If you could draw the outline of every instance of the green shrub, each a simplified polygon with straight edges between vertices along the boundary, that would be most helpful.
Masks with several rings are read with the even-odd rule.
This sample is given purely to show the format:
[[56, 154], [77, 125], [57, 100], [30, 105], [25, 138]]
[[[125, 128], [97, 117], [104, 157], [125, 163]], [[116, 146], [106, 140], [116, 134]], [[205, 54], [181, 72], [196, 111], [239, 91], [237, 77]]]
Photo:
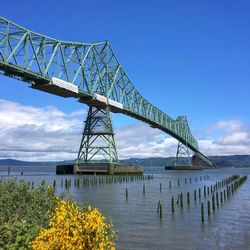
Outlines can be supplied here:
[[39, 233], [39, 229], [48, 227], [49, 223], [49, 216], [48, 211], [53, 211], [57, 205], [58, 199], [54, 194], [53, 188], [44, 184], [34, 189], [29, 189], [27, 183], [23, 181], [18, 182], [14, 179], [9, 180], [0, 180], [0, 243], [0, 248], [9, 249], [26, 249], [28, 248], [28, 242], [32, 239]]
[[[30, 189], [25, 181], [18, 182], [14, 179], [9, 180], [0, 180], [0, 249], [17, 250], [31, 249], [33, 244], [33, 249], [60, 249], [70, 245], [70, 249], [115, 249], [115, 239], [116, 235], [111, 223], [109, 223], [101, 213], [96, 209], [89, 207], [85, 209], [69, 199], [65, 201], [54, 194], [54, 189], [50, 186], [43, 184], [36, 188]], [[75, 229], [73, 235], [70, 229]], [[77, 244], [72, 248], [72, 242]], [[88, 247], [84, 247], [87, 243]]]
[[21, 250], [24, 249], [29, 249], [30, 247], [30, 242], [33, 238], [34, 237], [30, 231], [30, 228], [26, 221], [22, 221], [24, 222], [14, 222], [13, 224], [7, 223], [0, 225], [0, 249], [16, 250], [17, 249]]

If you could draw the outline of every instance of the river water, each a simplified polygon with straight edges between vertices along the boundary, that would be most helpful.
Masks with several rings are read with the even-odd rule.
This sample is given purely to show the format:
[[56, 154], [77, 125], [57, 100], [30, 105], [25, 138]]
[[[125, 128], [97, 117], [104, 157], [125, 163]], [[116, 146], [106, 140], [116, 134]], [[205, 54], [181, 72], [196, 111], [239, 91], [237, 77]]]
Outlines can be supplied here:
[[[51, 184], [56, 180], [57, 185], [55, 191], [59, 193], [66, 190], [61, 185], [61, 180], [71, 179], [73, 184], [75, 177], [80, 179], [80, 187], [76, 187], [72, 185], [66, 193], [66, 195], [71, 197], [79, 203], [88, 204], [98, 207], [103, 214], [111, 219], [115, 228], [118, 233], [117, 249], [141, 249], [145, 250], [172, 249], [250, 249], [250, 169], [236, 169], [238, 168], [195, 171], [167, 171], [162, 167], [144, 167], [145, 174], [153, 174], [153, 179], [147, 180], [138, 180], [108, 184], [101, 184], [85, 186], [82, 185], [82, 179], [91, 178], [107, 178], [100, 176], [75, 176], [71, 175], [63, 176], [55, 176], [55, 167], [28, 166], [30, 167], [11, 166], [10, 177], [7, 176], [7, 167], [0, 166], [0, 178], [9, 178], [14, 177], [32, 182], [33, 180], [36, 186], [43, 180]], [[207, 201], [211, 199], [211, 192], [204, 197], [204, 185], [209, 186], [214, 185], [218, 181], [235, 174], [242, 175], [248, 175], [248, 180], [234, 192], [234, 194], [217, 207], [215, 211], [211, 210], [211, 216], [207, 216]], [[201, 221], [201, 202], [204, 202], [205, 210], [205, 220], [203, 225]], [[176, 202], [177, 197], [182, 191], [184, 199], [182, 208]], [[175, 202], [175, 213], [172, 215], [171, 206], [171, 198], [174, 194]], [[157, 211], [159, 199], [162, 204], [162, 219], [160, 219], [159, 211]], [[190, 192], [190, 205], [187, 204], [187, 192]], [[194, 190], [197, 190], [197, 201], [194, 200]], [[201, 188], [201, 198], [198, 197], [198, 189]], [[145, 193], [143, 193], [143, 184], [145, 184]], [[126, 197], [126, 187], [128, 191], [128, 197]], [[169, 186], [169, 181], [171, 181], [171, 189]], [[225, 187], [220, 189], [223, 193]], [[23, 172], [22, 177], [19, 172]], [[180, 184], [178, 187], [178, 178]]]

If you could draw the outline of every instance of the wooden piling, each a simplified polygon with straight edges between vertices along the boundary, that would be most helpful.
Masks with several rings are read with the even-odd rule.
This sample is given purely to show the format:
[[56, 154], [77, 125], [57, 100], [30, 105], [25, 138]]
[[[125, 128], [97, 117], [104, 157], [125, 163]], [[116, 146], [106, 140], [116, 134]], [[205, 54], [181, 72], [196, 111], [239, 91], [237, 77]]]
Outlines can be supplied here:
[[159, 212], [161, 201], [159, 199], [157, 207], [157, 212]]
[[174, 214], [174, 196], [172, 194], [171, 204], [172, 210], [172, 214]]
[[207, 203], [208, 215], [209, 217], [210, 215], [210, 201], [208, 199]]
[[204, 204], [202, 201], [201, 206], [201, 219], [203, 225], [204, 222]]
[[215, 198], [213, 193], [212, 196], [212, 209], [215, 210]]
[[181, 192], [180, 199], [181, 208], [183, 208], [183, 194]]
[[160, 219], [162, 219], [162, 204], [160, 202]]
[[216, 202], [218, 208], [219, 206], [219, 196], [217, 191], [216, 193]]

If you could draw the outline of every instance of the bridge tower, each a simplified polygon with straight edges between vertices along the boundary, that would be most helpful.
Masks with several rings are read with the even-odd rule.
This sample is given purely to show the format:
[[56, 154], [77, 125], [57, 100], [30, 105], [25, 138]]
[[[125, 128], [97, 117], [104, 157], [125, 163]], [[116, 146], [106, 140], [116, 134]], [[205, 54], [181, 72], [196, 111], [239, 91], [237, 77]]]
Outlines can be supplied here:
[[110, 115], [109, 106], [107, 105], [106, 107], [96, 106], [89, 106], [89, 109], [86, 120], [82, 138], [76, 162], [79, 163], [86, 163], [90, 162], [94, 160], [98, 161], [105, 159], [109, 164], [118, 163], [118, 157], [114, 138], [114, 134]]
[[180, 142], [178, 142], [177, 150], [176, 154], [175, 163], [175, 167], [180, 166], [187, 166], [191, 167], [192, 165], [190, 156], [189, 149], [186, 145]]

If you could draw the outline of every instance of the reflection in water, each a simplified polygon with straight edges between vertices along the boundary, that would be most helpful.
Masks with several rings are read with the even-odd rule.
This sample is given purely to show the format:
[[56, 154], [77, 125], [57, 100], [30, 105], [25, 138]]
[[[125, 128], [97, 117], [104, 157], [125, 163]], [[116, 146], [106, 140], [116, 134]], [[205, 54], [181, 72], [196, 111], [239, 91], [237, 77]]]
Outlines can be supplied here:
[[[209, 186], [215, 184], [215, 182], [234, 174], [250, 175], [250, 169], [228, 169], [193, 171], [166, 171], [161, 167], [145, 167], [145, 173], [155, 175], [153, 180], [127, 182], [111, 184], [93, 185], [82, 187], [82, 181], [79, 189], [72, 185], [67, 194], [77, 201], [84, 204], [90, 203], [99, 208], [106, 216], [110, 217], [119, 235], [117, 245], [118, 249], [236, 249], [250, 249], [250, 215], [249, 211], [250, 207], [250, 178], [221, 206], [214, 211], [211, 211], [211, 218], [207, 217], [207, 200], [211, 200], [211, 194], [204, 199], [203, 189], [204, 185]], [[55, 167], [11, 167], [10, 177], [15, 175], [19, 178], [25, 179], [29, 181], [33, 181], [37, 184], [44, 180], [52, 185], [55, 178], [57, 181], [56, 192], [66, 191], [60, 185], [61, 179], [71, 178], [73, 183], [74, 176], [55, 176]], [[202, 226], [200, 212], [202, 200], [205, 205], [205, 222]], [[182, 191], [183, 195], [183, 210], [176, 202], [177, 197]], [[159, 199], [161, 201], [163, 210], [163, 217], [161, 221], [157, 209]], [[8, 167], [0, 167], [0, 174], [3, 178], [7, 178]], [[175, 214], [172, 216], [171, 207], [171, 198], [173, 194], [175, 198]], [[187, 192], [190, 192], [190, 205], [187, 204]], [[194, 190], [197, 190], [197, 202], [194, 201]], [[201, 188], [201, 200], [198, 196], [198, 189]], [[127, 200], [125, 192], [126, 188], [128, 189], [128, 198]], [[203, 180], [206, 175], [210, 176], [210, 179]], [[143, 182], [145, 185], [145, 194], [143, 191]], [[180, 181], [180, 186], [178, 186], [178, 178]], [[171, 189], [169, 186], [169, 181], [171, 181]], [[82, 180], [84, 176], [78, 176]], [[187, 184], [185, 184], [185, 178], [187, 178]], [[162, 187], [160, 191], [160, 183], [162, 183]], [[23, 176], [19, 175], [23, 171]]]

